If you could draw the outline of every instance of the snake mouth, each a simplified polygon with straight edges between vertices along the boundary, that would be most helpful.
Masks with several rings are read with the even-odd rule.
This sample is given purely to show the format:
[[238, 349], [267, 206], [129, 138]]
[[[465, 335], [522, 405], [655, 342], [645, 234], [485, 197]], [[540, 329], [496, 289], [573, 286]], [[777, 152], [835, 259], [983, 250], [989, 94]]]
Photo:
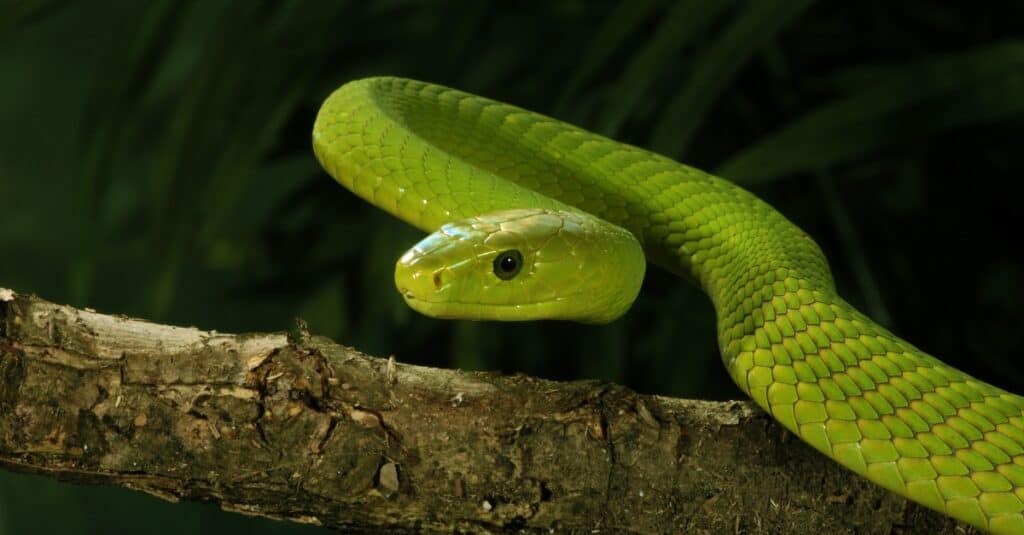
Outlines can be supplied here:
[[579, 318], [566, 316], [557, 310], [558, 302], [576, 297], [578, 293], [556, 297], [550, 300], [521, 303], [487, 303], [456, 301], [449, 299], [440, 299], [434, 300], [418, 297], [406, 287], [399, 287], [398, 290], [408, 306], [420, 314], [437, 319], [457, 319], [475, 321], [495, 321], [512, 322], [546, 320], [567, 320], [580, 321]]

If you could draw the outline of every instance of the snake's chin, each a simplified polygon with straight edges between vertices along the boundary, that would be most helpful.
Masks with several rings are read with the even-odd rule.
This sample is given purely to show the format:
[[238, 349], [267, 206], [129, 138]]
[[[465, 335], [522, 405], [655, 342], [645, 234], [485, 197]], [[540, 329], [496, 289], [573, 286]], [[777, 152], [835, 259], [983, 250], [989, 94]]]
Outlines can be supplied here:
[[408, 306], [420, 314], [433, 318], [447, 320], [456, 319], [476, 321], [494, 320], [503, 321], [513, 321], [519, 319], [514, 317], [516, 312], [512, 310], [514, 306], [486, 305], [475, 303], [461, 303], [449, 301], [433, 301], [416, 297], [409, 289], [398, 288], [400, 293]]
[[559, 314], [553, 304], [558, 301], [510, 304], [490, 304], [457, 302], [449, 300], [433, 301], [416, 297], [413, 292], [399, 286], [399, 291], [408, 306], [420, 314], [436, 319], [482, 321], [522, 322], [527, 321], [550, 320], [573, 321], [583, 323], [598, 323], [585, 318], [567, 317], [563, 314]]

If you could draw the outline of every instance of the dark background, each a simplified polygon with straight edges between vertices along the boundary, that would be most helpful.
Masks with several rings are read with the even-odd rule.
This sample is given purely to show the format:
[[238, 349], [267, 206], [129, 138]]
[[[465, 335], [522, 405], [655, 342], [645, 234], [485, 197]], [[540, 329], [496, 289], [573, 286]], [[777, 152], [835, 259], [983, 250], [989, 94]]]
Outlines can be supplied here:
[[[0, 285], [60, 302], [165, 322], [233, 332], [289, 329], [300, 315], [314, 331], [370, 353], [426, 365], [519, 372], [555, 379], [593, 378], [623, 383], [641, 392], [715, 399], [741, 398], [719, 362], [712, 309], [698, 290], [653, 269], [641, 298], [628, 316], [604, 328], [562, 324], [502, 325], [436, 321], [411, 314], [392, 287], [392, 265], [420, 234], [352, 196], [320, 171], [310, 151], [310, 129], [319, 104], [340, 83], [366, 75], [393, 74], [442, 83], [556, 116], [621, 140], [645, 146], [734, 180], [759, 194], [812, 234], [830, 256], [841, 293], [871, 316], [924, 349], [998, 385], [1024, 393], [1022, 253], [1019, 244], [1022, 198], [1013, 190], [1024, 169], [1024, 13], [975, 1], [955, 9], [940, 1], [836, 3], [625, 0], [615, 4], [577, 0], [548, 2], [298, 1], [8, 2], [0, 1]], [[209, 505], [168, 503], [120, 489], [74, 486], [39, 477], [0, 472], [0, 533], [188, 532], [313, 533], [314, 529], [224, 513]]]

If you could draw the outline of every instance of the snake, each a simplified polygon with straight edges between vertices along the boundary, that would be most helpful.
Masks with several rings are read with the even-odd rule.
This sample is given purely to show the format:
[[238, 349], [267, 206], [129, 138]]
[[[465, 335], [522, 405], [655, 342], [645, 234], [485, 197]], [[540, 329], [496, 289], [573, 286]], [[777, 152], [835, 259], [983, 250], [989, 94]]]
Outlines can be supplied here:
[[893, 334], [839, 296], [826, 257], [813, 239], [773, 207], [731, 182], [638, 147], [616, 141], [538, 113], [440, 85], [396, 77], [372, 77], [344, 83], [323, 102], [314, 122], [312, 144], [317, 160], [336, 181], [371, 204], [430, 234], [396, 261], [395, 286], [412, 309], [432, 317], [474, 320], [565, 320], [602, 324], [625, 314], [639, 292], [648, 262], [698, 285], [709, 297], [716, 311], [717, 340], [724, 365], [738, 387], [785, 428], [837, 463], [898, 495], [992, 533], [1024, 533], [1024, 399], [960, 371]]

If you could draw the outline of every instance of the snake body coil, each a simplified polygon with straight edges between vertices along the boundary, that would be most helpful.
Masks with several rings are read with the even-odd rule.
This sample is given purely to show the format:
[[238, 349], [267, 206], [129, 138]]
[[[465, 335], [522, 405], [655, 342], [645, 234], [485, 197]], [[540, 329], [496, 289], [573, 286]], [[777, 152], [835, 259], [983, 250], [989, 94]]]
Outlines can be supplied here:
[[983, 529], [1005, 533], [1024, 533], [1024, 400], [951, 367], [880, 327], [837, 295], [825, 257], [813, 240], [770, 206], [736, 185], [669, 159], [518, 108], [440, 86], [396, 78], [374, 78], [348, 83], [328, 98], [317, 117], [313, 137], [315, 151], [324, 168], [343, 185], [375, 205], [429, 233], [452, 221], [504, 209], [539, 208], [582, 211], [627, 229], [639, 240], [649, 261], [696, 281], [710, 296], [718, 316], [718, 338], [723, 360], [734, 381], [773, 417], [812, 446], [849, 469], [901, 495]]

